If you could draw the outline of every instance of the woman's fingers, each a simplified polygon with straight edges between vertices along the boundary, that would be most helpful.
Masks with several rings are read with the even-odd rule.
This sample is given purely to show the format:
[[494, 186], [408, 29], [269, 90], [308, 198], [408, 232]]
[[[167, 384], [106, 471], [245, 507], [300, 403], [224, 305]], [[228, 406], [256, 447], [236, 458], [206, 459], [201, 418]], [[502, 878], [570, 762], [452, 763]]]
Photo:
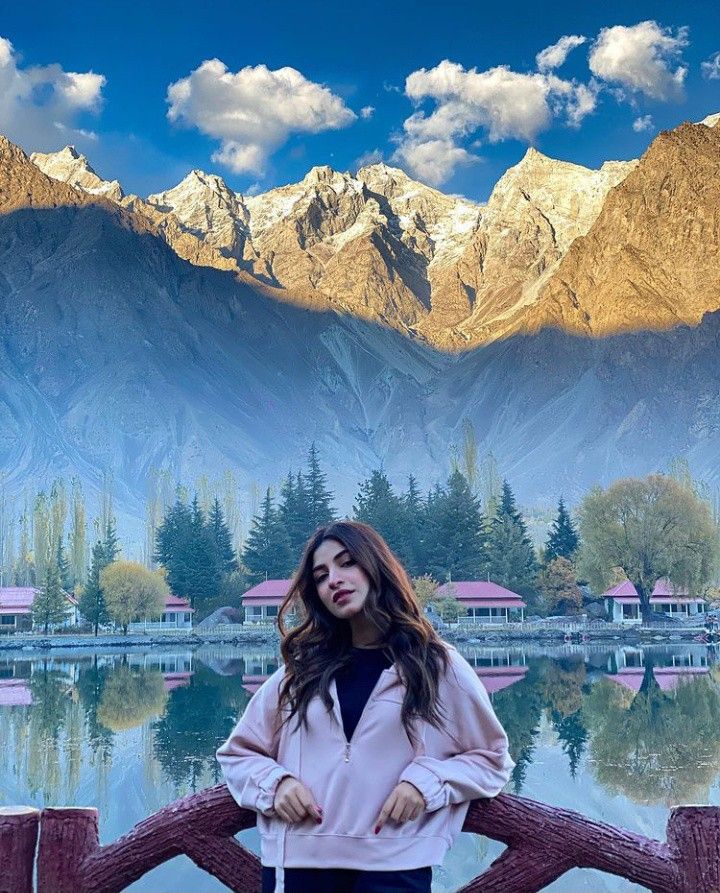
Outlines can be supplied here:
[[423, 810], [425, 806], [424, 798], [418, 789], [412, 784], [405, 782], [400, 782], [391, 793], [385, 802], [379, 815], [377, 821], [375, 833], [379, 832], [389, 818], [400, 824], [415, 819]]
[[301, 793], [300, 797], [302, 806], [307, 816], [315, 821], [322, 820], [322, 812], [316, 804], [312, 795], [308, 789], [304, 788]]
[[322, 811], [315, 803], [311, 792], [301, 783], [297, 781], [293, 784], [288, 786], [278, 798], [276, 811], [280, 818], [288, 822], [300, 822], [308, 818], [317, 821], [322, 819]]

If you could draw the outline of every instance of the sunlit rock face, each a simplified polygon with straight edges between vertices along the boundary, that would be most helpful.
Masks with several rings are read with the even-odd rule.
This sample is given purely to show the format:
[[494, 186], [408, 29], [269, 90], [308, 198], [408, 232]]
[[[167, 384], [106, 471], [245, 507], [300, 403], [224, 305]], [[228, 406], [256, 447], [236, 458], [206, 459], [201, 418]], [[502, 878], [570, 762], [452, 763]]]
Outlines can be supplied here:
[[611, 191], [588, 235], [573, 242], [551, 282], [543, 290], [527, 326], [533, 331], [549, 324], [595, 336], [624, 331], [668, 328], [684, 322], [695, 326], [706, 312], [720, 308], [720, 266], [718, 262], [720, 223], [720, 130], [716, 126], [688, 125], [660, 134], [619, 188]]
[[32, 153], [29, 159], [50, 177], [70, 184], [90, 194], [104, 196], [115, 201], [121, 201], [124, 195], [121, 186], [117, 180], [108, 181], [101, 179], [89, 164], [87, 158], [83, 155], [78, 153], [73, 146], [67, 146], [63, 150], [53, 153]]
[[28, 156], [6, 140], [0, 140], [0, 304], [4, 328], [0, 349], [0, 463], [13, 485], [77, 473], [91, 491], [108, 468], [114, 471], [120, 503], [140, 517], [148, 478], [158, 467], [187, 482], [233, 469], [241, 486], [276, 484], [289, 468], [297, 469], [315, 439], [342, 510], [350, 512], [358, 481], [382, 464], [395, 485], [404, 487], [411, 471], [425, 487], [447, 476], [452, 446], [460, 442], [465, 418], [474, 424], [480, 454], [491, 449], [523, 500], [554, 501], [561, 492], [570, 502], [594, 482], [661, 469], [673, 455], [688, 455], [696, 472], [715, 480], [720, 433], [720, 373], [718, 369], [718, 167], [720, 130], [705, 123], [661, 134], [638, 162], [608, 163], [596, 172], [546, 158], [533, 150], [501, 179], [486, 206], [442, 194], [385, 165], [371, 165], [353, 176], [315, 167], [300, 183], [257, 196], [239, 196], [216, 176], [194, 171], [176, 188], [142, 199], [82, 184], [89, 165], [79, 157]]
[[[420, 337], [432, 344], [452, 349], [496, 339], [516, 327], [536, 294], [538, 281], [545, 281], [576, 236], [585, 234], [596, 217], [608, 190], [622, 180], [635, 163], [610, 162], [597, 171], [549, 159], [533, 150], [501, 179], [485, 207], [412, 181], [403, 171], [380, 163], [361, 168], [354, 177], [326, 166], [313, 168], [302, 181], [251, 197], [232, 192], [221, 177], [194, 170], [177, 187], [143, 198], [118, 194], [119, 204], [150, 222], [177, 254], [195, 264], [246, 272], [263, 283], [280, 289], [279, 299], [305, 306], [328, 306]], [[69, 163], [75, 153], [69, 149], [53, 154], [32, 157], [45, 173], [85, 190], [111, 195], [110, 186], [91, 170], [83, 156]]]

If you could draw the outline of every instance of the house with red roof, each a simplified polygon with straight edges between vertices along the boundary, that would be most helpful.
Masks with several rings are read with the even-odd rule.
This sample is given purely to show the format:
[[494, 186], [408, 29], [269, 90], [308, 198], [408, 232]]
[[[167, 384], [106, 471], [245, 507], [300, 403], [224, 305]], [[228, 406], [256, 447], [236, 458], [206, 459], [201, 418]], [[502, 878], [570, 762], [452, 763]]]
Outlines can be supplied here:
[[241, 603], [245, 613], [244, 625], [276, 623], [279, 608], [288, 592], [292, 583], [291, 579], [274, 579], [263, 581], [245, 592], [241, 599]]
[[[667, 578], [661, 578], [655, 585], [650, 600], [651, 609], [660, 614], [669, 614], [683, 618], [706, 613], [706, 600], [700, 597], [692, 597], [686, 592], [675, 590]], [[614, 622], [623, 623], [641, 623], [640, 600], [634, 585], [627, 579], [602, 594], [606, 609]]]
[[489, 581], [452, 581], [444, 584], [437, 589], [436, 598], [453, 597], [460, 603], [459, 621], [463, 622], [480, 623], [506, 623], [510, 621], [523, 621], [526, 604], [518, 594], [496, 583]]
[[[0, 633], [4, 633], [20, 631], [29, 631], [32, 627], [32, 608], [35, 597], [41, 590], [34, 587], [0, 587]], [[78, 616], [77, 607], [77, 601], [71, 593], [65, 593], [68, 606], [67, 619], [59, 626], [68, 626], [76, 624]]]
[[163, 613], [159, 619], [135, 621], [129, 624], [128, 629], [137, 631], [146, 629], [161, 630], [188, 629], [192, 628], [192, 616], [194, 612], [188, 600], [170, 594], [166, 599]]

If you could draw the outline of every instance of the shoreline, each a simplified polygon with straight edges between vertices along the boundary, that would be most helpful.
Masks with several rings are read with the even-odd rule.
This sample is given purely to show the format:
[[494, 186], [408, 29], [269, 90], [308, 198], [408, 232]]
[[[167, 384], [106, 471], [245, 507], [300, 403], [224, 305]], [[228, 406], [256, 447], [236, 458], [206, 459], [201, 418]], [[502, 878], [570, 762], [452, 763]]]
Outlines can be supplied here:
[[[146, 647], [198, 647], [211, 644], [279, 646], [280, 638], [276, 629], [239, 629], [224, 631], [220, 630], [180, 632], [85, 635], [58, 635], [8, 636], [0, 638], [0, 653], [54, 650], [86, 651]], [[632, 627], [626, 630], [614, 628], [605, 631], [594, 626], [585, 631], [580, 629], [567, 636], [565, 630], [548, 628], [535, 631], [515, 629], [493, 629], [473, 631], [448, 629], [439, 631], [441, 638], [448, 642], [475, 645], [501, 645], [507, 643], [557, 643], [570, 642], [577, 645], [592, 643], [618, 641], [641, 644], [666, 641], [694, 642], [704, 631], [703, 627], [656, 630], [652, 628]]]

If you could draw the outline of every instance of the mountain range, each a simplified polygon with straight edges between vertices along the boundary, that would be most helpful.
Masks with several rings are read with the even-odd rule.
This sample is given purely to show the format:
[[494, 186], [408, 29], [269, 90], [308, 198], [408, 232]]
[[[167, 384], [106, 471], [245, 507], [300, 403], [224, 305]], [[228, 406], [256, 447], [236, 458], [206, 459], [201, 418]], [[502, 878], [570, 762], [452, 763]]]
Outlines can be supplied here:
[[103, 180], [71, 146], [57, 153], [28, 155], [0, 138], [0, 306], [4, 320], [0, 357], [0, 463], [12, 486], [47, 480], [52, 474], [78, 474], [92, 492], [104, 470], [112, 469], [127, 517], [140, 516], [148, 476], [159, 467], [186, 481], [232, 468], [242, 483], [276, 484], [289, 467], [297, 468], [315, 439], [343, 511], [349, 511], [358, 482], [380, 464], [399, 487], [413, 471], [425, 488], [444, 478], [466, 419], [474, 425], [480, 453], [491, 450], [524, 502], [552, 502], [562, 493], [571, 502], [593, 483], [664, 467], [672, 455], [687, 455], [695, 472], [715, 481], [720, 429], [720, 376], [717, 361], [720, 297], [720, 115], [659, 134], [638, 161], [607, 161], [598, 171], [548, 158], [533, 149], [500, 179], [485, 205], [442, 194], [381, 163], [350, 174], [314, 167], [301, 182], [248, 197], [232, 191], [219, 176], [194, 170], [175, 188], [143, 198], [125, 194], [117, 180]]

